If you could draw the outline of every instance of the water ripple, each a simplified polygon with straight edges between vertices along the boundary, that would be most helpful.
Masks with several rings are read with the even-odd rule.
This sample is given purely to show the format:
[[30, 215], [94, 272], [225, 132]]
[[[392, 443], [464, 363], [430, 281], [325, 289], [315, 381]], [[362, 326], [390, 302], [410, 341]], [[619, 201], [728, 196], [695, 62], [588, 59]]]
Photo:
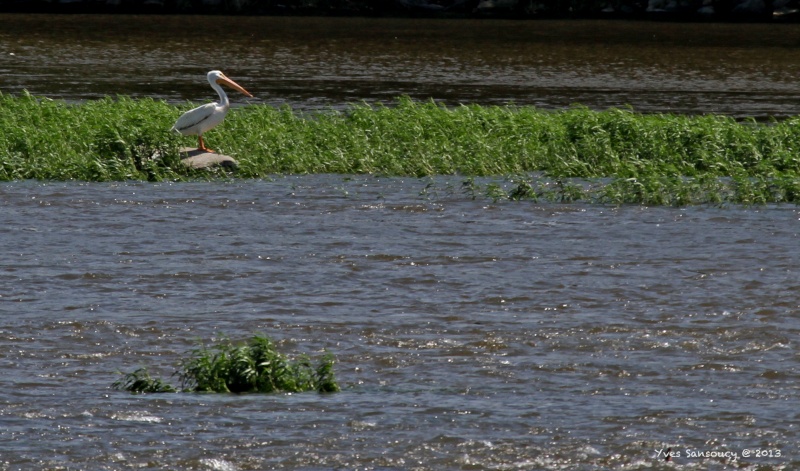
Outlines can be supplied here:
[[[794, 207], [728, 208], [581, 207], [512, 202], [487, 205], [470, 199], [419, 193], [431, 181], [309, 176], [262, 181], [172, 184], [96, 184], [19, 182], [0, 185], [0, 201], [6, 209], [0, 248], [0, 364], [5, 366], [7, 386], [0, 395], [1, 453], [11, 467], [73, 467], [243, 469], [296, 468], [458, 469], [462, 468], [637, 469], [662, 466], [653, 451], [668, 446], [685, 453], [675, 463], [688, 469], [788, 469], [796, 466], [798, 358], [791, 346], [800, 329], [794, 289], [798, 214]], [[239, 339], [260, 332], [272, 336], [283, 351], [334, 352], [343, 392], [329, 395], [130, 395], [109, 389], [118, 372], [147, 366], [154, 375], [170, 378], [183, 354], [220, 334]], [[685, 457], [688, 450], [727, 451], [749, 447], [781, 450], [781, 457], [735, 461]], [[349, 186], [359, 190], [322, 198], [318, 189]], [[380, 193], [391, 205], [363, 210]], [[445, 187], [459, 183], [445, 177], [434, 184]]]

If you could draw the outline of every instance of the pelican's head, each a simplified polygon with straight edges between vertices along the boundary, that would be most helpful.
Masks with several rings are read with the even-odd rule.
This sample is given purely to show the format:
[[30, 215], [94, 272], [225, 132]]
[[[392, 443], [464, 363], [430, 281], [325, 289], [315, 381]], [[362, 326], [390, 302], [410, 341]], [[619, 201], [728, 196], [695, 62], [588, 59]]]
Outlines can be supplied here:
[[232, 80], [219, 70], [211, 70], [207, 75], [208, 82], [213, 85], [213, 84], [217, 84], [224, 85], [236, 90], [249, 97], [254, 97], [249, 92]]

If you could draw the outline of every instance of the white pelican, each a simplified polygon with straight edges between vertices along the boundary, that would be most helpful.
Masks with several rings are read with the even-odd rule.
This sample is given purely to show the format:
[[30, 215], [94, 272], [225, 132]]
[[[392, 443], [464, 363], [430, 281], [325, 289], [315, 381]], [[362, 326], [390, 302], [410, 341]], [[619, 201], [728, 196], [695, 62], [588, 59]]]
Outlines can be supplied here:
[[230, 106], [228, 98], [220, 84], [225, 85], [238, 91], [249, 97], [254, 97], [248, 91], [227, 77], [220, 70], [213, 70], [207, 73], [208, 82], [217, 93], [220, 99], [218, 103], [214, 102], [192, 109], [183, 114], [176, 122], [172, 129], [184, 135], [197, 135], [199, 140], [199, 149], [208, 152], [214, 152], [205, 146], [202, 135], [222, 122]]

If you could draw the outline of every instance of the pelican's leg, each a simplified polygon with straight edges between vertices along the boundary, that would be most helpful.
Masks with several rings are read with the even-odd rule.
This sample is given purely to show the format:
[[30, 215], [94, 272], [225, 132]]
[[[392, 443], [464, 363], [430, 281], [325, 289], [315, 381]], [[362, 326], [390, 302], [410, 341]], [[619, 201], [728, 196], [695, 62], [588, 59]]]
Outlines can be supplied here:
[[204, 151], [206, 152], [213, 153], [213, 150], [209, 148], [206, 147], [203, 140], [202, 135], [198, 135], [199, 143], [199, 149]]

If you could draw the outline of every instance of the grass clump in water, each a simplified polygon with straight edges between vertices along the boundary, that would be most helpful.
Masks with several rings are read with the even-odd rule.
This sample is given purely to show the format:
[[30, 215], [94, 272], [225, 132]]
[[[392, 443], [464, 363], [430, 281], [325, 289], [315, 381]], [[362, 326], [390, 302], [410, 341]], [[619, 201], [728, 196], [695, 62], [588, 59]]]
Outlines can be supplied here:
[[[175, 373], [180, 379], [182, 392], [246, 393], [301, 392], [307, 391], [328, 392], [338, 392], [340, 388], [335, 378], [333, 367], [335, 359], [331, 353], [325, 353], [315, 367], [308, 356], [302, 355], [293, 360], [278, 352], [273, 342], [265, 336], [256, 335], [245, 344], [235, 345], [225, 338], [211, 348], [202, 346], [191, 352], [188, 358], [180, 362], [180, 369]], [[157, 379], [152, 379], [144, 368], [123, 376], [111, 386], [117, 389], [136, 393], [147, 392], [174, 392], [179, 390]]]
[[112, 384], [113, 389], [124, 390], [134, 393], [158, 393], [177, 392], [176, 388], [169, 384], [164, 382], [160, 379], [151, 377], [146, 368], [140, 368], [133, 372], [124, 375], [123, 377]]

